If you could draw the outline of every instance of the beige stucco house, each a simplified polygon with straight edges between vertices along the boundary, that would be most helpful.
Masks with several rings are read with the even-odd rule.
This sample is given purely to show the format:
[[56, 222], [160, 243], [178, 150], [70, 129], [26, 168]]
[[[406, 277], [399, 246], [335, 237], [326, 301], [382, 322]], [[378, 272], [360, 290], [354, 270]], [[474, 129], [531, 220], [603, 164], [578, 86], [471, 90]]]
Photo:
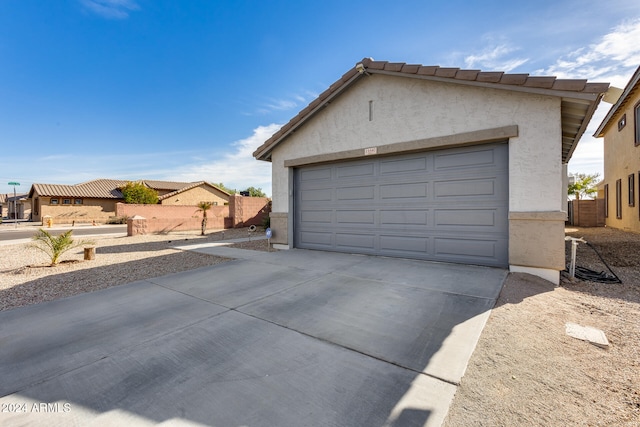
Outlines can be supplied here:
[[604, 179], [598, 186], [598, 197], [605, 199], [605, 222], [607, 226], [636, 232], [640, 232], [640, 200], [638, 194], [638, 187], [640, 183], [640, 66], [635, 72], [616, 103], [612, 106], [593, 136], [604, 138]]
[[0, 219], [5, 217], [9, 219], [16, 219], [25, 220], [30, 218], [31, 212], [31, 207], [30, 202], [25, 193], [18, 193], [14, 196], [13, 194], [0, 194]]
[[[29, 198], [32, 203], [32, 221], [43, 221], [46, 216], [51, 217], [54, 223], [92, 222], [103, 223], [116, 214], [116, 203], [125, 201], [120, 189], [129, 181], [106, 179], [99, 179], [73, 185], [41, 184], [33, 184], [29, 193]], [[223, 205], [228, 202], [230, 195], [216, 186], [204, 181], [187, 183], [182, 182], [143, 180], [142, 183], [158, 192], [159, 198], [159, 204], [176, 205], [196, 205], [201, 201], [209, 201], [216, 205]]]
[[560, 271], [564, 269], [564, 231], [568, 162], [608, 84], [504, 73], [387, 62], [364, 58], [254, 152], [256, 159], [272, 162], [273, 201], [271, 219], [273, 242], [283, 248], [293, 247], [504, 267], [520, 272], [528, 272], [558, 283]]

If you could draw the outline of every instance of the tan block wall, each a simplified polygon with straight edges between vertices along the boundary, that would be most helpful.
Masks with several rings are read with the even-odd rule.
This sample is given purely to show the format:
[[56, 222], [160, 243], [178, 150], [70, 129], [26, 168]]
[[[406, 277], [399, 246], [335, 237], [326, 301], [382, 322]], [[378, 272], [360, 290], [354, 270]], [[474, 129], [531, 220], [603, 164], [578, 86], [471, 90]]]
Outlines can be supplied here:
[[[612, 120], [604, 136], [604, 181], [602, 185], [608, 184], [608, 216], [606, 220], [606, 225], [611, 227], [629, 231], [640, 232], [640, 201], [639, 197], [640, 175], [640, 146], [635, 146], [635, 138], [634, 107], [640, 100], [640, 89], [627, 100], [625, 105]], [[622, 186], [621, 194], [622, 200], [622, 218], [618, 219], [616, 215], [616, 182], [620, 178]], [[629, 206], [629, 193], [628, 177], [634, 173], [635, 193], [635, 206]], [[626, 113], [626, 126], [618, 132], [618, 120]], [[597, 196], [604, 198], [604, 189], [601, 196]]]
[[161, 201], [161, 205], [196, 205], [201, 202], [211, 202], [218, 206], [222, 206], [228, 202], [229, 196], [203, 183], [202, 185], [168, 198]]
[[[167, 228], [178, 227], [176, 230], [199, 230], [203, 213], [199, 212], [197, 206], [154, 205], [145, 205], [118, 203], [116, 208], [118, 217], [131, 217], [138, 215], [149, 220], [158, 220], [154, 229], [149, 225], [149, 232], [161, 231]], [[221, 229], [225, 228], [225, 217], [229, 217], [229, 206], [213, 206], [207, 213], [208, 222], [207, 229]]]
[[[151, 219], [129, 219], [127, 223], [127, 232], [129, 236], [145, 234], [166, 233], [178, 231], [186, 231], [201, 230], [201, 218], [195, 218], [174, 219], [164, 218], [153, 218]], [[211, 227], [211, 222], [208, 218], [207, 230], [220, 228], [222, 227]]]
[[62, 205], [63, 198], [59, 198], [61, 204], [55, 205], [50, 205], [50, 197], [40, 197], [39, 215], [34, 215], [32, 220], [41, 222], [44, 216], [51, 216], [54, 224], [70, 224], [74, 222], [88, 222], [105, 223], [109, 218], [116, 215], [115, 210], [116, 201], [103, 199], [83, 199], [83, 205]]
[[233, 218], [233, 228], [245, 227], [252, 225], [262, 225], [265, 217], [268, 216], [271, 209], [270, 198], [254, 197], [247, 197], [235, 195], [229, 199], [229, 216]]

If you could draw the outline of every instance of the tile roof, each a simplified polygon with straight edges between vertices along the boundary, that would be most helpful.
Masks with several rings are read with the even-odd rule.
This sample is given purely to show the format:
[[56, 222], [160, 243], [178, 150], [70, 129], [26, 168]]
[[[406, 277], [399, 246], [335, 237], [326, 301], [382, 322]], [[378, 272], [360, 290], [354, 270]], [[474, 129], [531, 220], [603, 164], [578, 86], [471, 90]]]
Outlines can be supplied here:
[[[88, 198], [111, 199], [123, 199], [124, 197], [120, 189], [130, 181], [124, 180], [102, 179], [98, 179], [73, 185], [45, 184], [41, 184], [37, 183], [33, 184], [28, 197], [32, 197], [34, 192], [43, 197], [67, 197]], [[166, 190], [175, 191], [192, 185], [194, 183], [181, 182], [144, 180], [135, 182], [141, 182], [152, 189], [159, 190]]]
[[333, 99], [362, 77], [373, 74], [382, 74], [425, 79], [429, 80], [542, 94], [563, 97], [562, 106], [563, 162], [568, 161], [602, 96], [608, 89], [609, 83], [591, 83], [582, 79], [559, 79], [553, 76], [531, 76], [527, 74], [513, 74], [493, 71], [469, 70], [416, 64], [392, 63], [385, 61], [375, 61], [370, 58], [364, 58], [302, 110], [254, 152], [253, 156], [260, 160], [270, 161], [272, 149], [319, 111], [330, 104]]
[[616, 103], [611, 108], [595, 132], [593, 136], [598, 137], [603, 137], [606, 129], [616, 116], [618, 111], [620, 111], [628, 102], [636, 91], [640, 90], [640, 65], [634, 73]]
[[186, 191], [204, 184], [212, 187], [216, 189], [226, 195], [231, 196], [229, 193], [223, 190], [217, 186], [208, 182], [204, 181], [198, 181], [200, 182], [195, 182], [171, 192], [159, 197], [158, 200], [163, 200]]

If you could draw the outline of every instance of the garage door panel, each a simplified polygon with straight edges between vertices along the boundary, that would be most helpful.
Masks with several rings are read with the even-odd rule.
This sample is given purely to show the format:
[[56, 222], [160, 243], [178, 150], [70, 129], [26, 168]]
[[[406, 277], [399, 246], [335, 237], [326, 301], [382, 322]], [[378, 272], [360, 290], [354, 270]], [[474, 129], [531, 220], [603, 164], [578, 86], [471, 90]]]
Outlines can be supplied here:
[[408, 236], [392, 235], [382, 235], [380, 238], [380, 250], [386, 252], [385, 255], [395, 254], [398, 255], [404, 255], [420, 253], [428, 256], [429, 238]]
[[338, 201], [351, 200], [373, 200], [375, 195], [375, 187], [370, 185], [368, 186], [362, 186], [341, 188], [337, 188], [336, 193], [336, 198]]
[[332, 234], [328, 232], [318, 232], [302, 231], [299, 233], [300, 237], [300, 245], [309, 245], [315, 248], [323, 248], [328, 249], [333, 247]]
[[342, 250], [349, 249], [353, 249], [368, 250], [373, 251], [375, 246], [375, 241], [376, 237], [374, 233], [368, 234], [340, 233], [336, 233], [336, 244], [337, 248]]
[[346, 166], [344, 167], [336, 167], [337, 172], [336, 175], [338, 179], [343, 178], [354, 177], [373, 176], [375, 168], [373, 163], [366, 163], [366, 164]]
[[418, 158], [412, 158], [397, 160], [384, 160], [380, 162], [380, 171], [381, 175], [394, 174], [408, 174], [418, 172], [427, 172], [427, 160], [426, 155]]
[[441, 238], [434, 238], [434, 255], [435, 259], [440, 259], [444, 261], [449, 261], [467, 263], [481, 263], [482, 265], [497, 266], [503, 266], [505, 262], [501, 260], [501, 253], [507, 249], [507, 245], [506, 240], [480, 239], [461, 239]]
[[338, 225], [345, 224], [364, 224], [373, 225], [375, 221], [375, 212], [368, 210], [369, 211], [355, 210], [338, 210], [336, 213], [336, 222]]
[[[294, 220], [294, 247], [327, 250], [496, 266], [507, 266], [508, 260], [508, 144], [485, 145], [346, 162], [330, 165], [331, 173], [327, 171], [327, 165], [304, 167], [295, 171]], [[324, 177], [318, 180], [302, 180], [302, 175]], [[315, 175], [307, 172], [317, 169], [322, 172]]]
[[472, 168], [485, 167], [490, 167], [496, 165], [496, 159], [493, 149], [483, 149], [481, 150], [475, 149], [473, 150], [467, 150], [463, 152], [444, 154], [436, 154], [434, 158], [434, 169], [438, 171], [449, 169], [456, 169], [474, 167]]
[[435, 211], [435, 226], [452, 226], [468, 228], [469, 227], [496, 227], [497, 225], [496, 210], [492, 209], [441, 209]]
[[491, 177], [493, 178], [477, 179], [472, 179], [448, 181], [439, 181], [434, 183], [435, 193], [436, 198], [449, 197], [454, 197], [458, 198], [463, 197], [471, 197], [488, 196], [492, 197], [496, 196], [497, 185], [496, 184], [497, 177]]
[[318, 189], [312, 190], [303, 191], [300, 197], [301, 201], [306, 202], [304, 201], [313, 202], [330, 202], [332, 199], [333, 190], [329, 189]]
[[380, 226], [399, 225], [405, 225], [424, 226], [428, 225], [428, 220], [429, 212], [424, 210], [380, 210]]
[[395, 199], [403, 199], [426, 198], [428, 193], [428, 183], [424, 182], [420, 182], [416, 183], [408, 183], [384, 185], [380, 185], [380, 198], [384, 200]]
[[322, 210], [318, 211], [310, 210], [300, 211], [301, 219], [302, 221], [309, 224], [314, 223], [320, 223], [329, 224], [332, 222], [333, 210]]
[[310, 181], [315, 182], [319, 180], [330, 180], [332, 175], [332, 169], [329, 167], [325, 167], [323, 168], [307, 170], [301, 170], [299, 175], [302, 182], [306, 181]]

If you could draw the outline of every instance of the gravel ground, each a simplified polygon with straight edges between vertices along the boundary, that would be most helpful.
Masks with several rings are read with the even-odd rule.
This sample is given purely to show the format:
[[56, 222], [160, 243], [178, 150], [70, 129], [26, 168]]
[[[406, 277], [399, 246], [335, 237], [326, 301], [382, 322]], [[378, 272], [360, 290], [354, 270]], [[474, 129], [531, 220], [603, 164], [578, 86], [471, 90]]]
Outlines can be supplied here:
[[[559, 287], [536, 277], [524, 274], [510, 274], [483, 332], [450, 408], [444, 426], [639, 426], [640, 420], [640, 235], [607, 228], [567, 229], [568, 236], [582, 237], [593, 245], [622, 280], [623, 284], [604, 284], [563, 278]], [[596, 328], [605, 332], [610, 344], [608, 350], [565, 335], [566, 321]], [[577, 264], [599, 272], [607, 269], [590, 247], [580, 243], [577, 253]], [[570, 246], [567, 242], [566, 251], [569, 260]]]
[[[30, 248], [26, 243], [2, 246], [2, 253], [12, 255], [0, 257], [0, 311], [56, 299], [177, 272], [220, 263], [229, 259], [194, 252], [174, 249], [172, 246], [189, 242], [199, 243], [249, 237], [248, 229], [242, 228], [213, 232], [209, 232], [205, 237], [199, 236], [199, 232], [185, 232], [168, 234], [125, 237], [110, 237], [90, 238], [96, 242], [96, 260], [84, 261], [82, 246], [63, 254], [59, 266], [49, 267], [46, 254], [36, 249]], [[263, 240], [254, 240], [230, 245], [234, 247], [256, 250], [267, 250], [267, 242]], [[263, 236], [264, 232], [259, 228], [255, 235]], [[89, 239], [79, 236], [76, 241]]]

